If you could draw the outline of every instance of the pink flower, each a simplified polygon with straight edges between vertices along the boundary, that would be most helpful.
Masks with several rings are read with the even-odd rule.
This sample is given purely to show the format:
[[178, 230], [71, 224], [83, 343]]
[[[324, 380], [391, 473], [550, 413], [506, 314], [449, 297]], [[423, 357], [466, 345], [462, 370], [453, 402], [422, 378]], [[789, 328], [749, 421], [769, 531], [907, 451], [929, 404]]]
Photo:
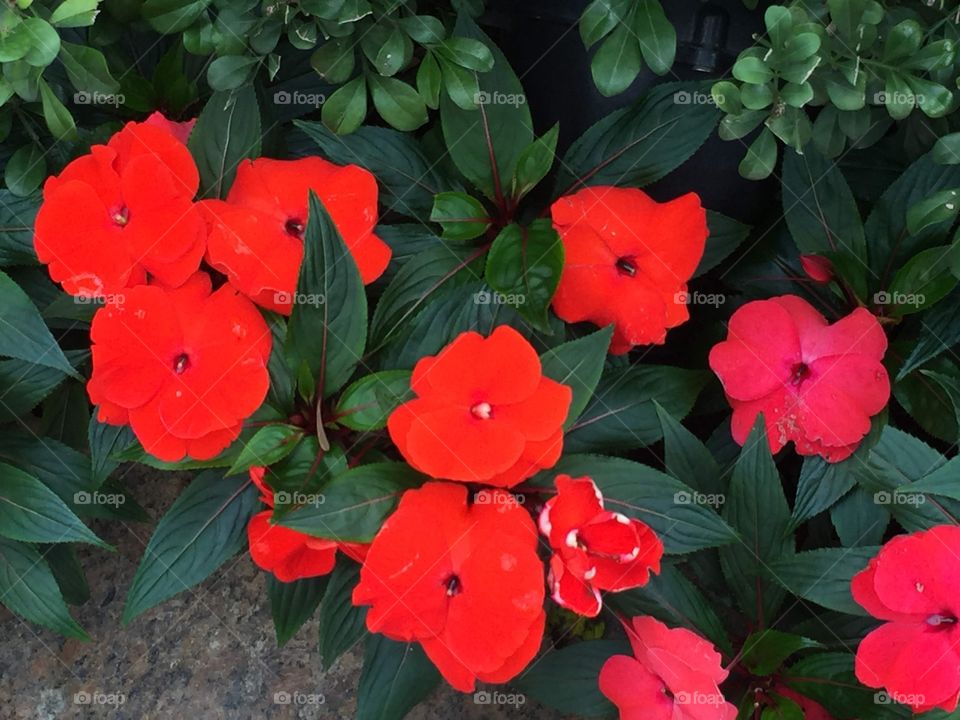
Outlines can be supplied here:
[[735, 720], [737, 708], [726, 700], [717, 686], [729, 675], [721, 666], [721, 656], [707, 640], [684, 628], [671, 629], [656, 619], [646, 616], [634, 618], [625, 628], [635, 656], [615, 655], [607, 660], [600, 672], [599, 681], [600, 691], [618, 707], [620, 720]]
[[896, 537], [886, 543], [875, 558], [871, 559], [867, 567], [853, 578], [851, 589], [854, 599], [872, 615], [887, 622], [870, 632], [858, 646], [855, 667], [857, 678], [868, 687], [885, 688], [893, 700], [908, 705], [917, 713], [939, 707], [948, 713], [956, 710], [960, 688], [960, 542], [960, 527], [945, 524], [926, 531]]
[[729, 320], [728, 338], [710, 351], [709, 364], [720, 379], [733, 410], [731, 431], [735, 440], [743, 445], [759, 413], [763, 413], [771, 452], [777, 452], [788, 442], [793, 441], [800, 455], [818, 455], [833, 463], [849, 457], [870, 429], [870, 418], [886, 406], [890, 393], [889, 377], [881, 362], [887, 347], [887, 339], [877, 319], [861, 307], [832, 325], [804, 299], [789, 295], [751, 302], [738, 309]]

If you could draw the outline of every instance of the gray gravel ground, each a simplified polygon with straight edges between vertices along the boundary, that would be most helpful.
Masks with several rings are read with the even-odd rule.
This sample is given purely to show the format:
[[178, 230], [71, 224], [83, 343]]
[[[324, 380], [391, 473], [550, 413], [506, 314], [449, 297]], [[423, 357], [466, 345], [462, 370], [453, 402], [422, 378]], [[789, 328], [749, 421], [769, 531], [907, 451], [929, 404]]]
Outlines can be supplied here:
[[[119, 626], [124, 596], [152, 530], [152, 525], [97, 523], [93, 528], [119, 551], [114, 555], [82, 549], [80, 557], [92, 590], [91, 600], [74, 614], [93, 639], [90, 644], [67, 639], [19, 620], [0, 606], [0, 719], [113, 718], [119, 720], [152, 720], [171, 718], [242, 720], [257, 718], [348, 719], [354, 717], [361, 656], [360, 647], [348, 652], [327, 673], [320, 670], [316, 646], [317, 624], [315, 617], [281, 650], [276, 645], [263, 576], [245, 555], [232, 559], [202, 585], [180, 595], [138, 618], [127, 629]], [[530, 702], [521, 707], [479, 705], [444, 685], [407, 717], [411, 720], [528, 720], [555, 720], [560, 716]], [[139, 502], [158, 519], [187, 481], [187, 477], [136, 468], [124, 480]], [[279, 705], [273, 695], [283, 692], [324, 698], [322, 704]], [[78, 704], [74, 699], [79, 692], [106, 702], [124, 696], [123, 704]]]

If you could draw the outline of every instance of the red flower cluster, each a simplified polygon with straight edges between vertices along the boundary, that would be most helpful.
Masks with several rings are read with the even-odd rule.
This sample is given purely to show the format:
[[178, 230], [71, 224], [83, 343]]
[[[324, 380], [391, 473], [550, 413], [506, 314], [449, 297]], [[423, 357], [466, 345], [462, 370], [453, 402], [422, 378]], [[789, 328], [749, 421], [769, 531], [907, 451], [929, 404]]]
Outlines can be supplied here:
[[302, 579], [327, 575], [333, 570], [338, 549], [358, 562], [363, 562], [369, 546], [364, 544], [346, 543], [315, 537], [287, 528], [270, 524], [274, 505], [273, 491], [265, 481], [266, 468], [254, 467], [250, 469], [250, 478], [262, 492], [261, 501], [271, 508], [253, 516], [248, 525], [248, 538], [251, 557], [256, 565], [274, 575], [279, 581], [287, 583]]
[[804, 299], [790, 295], [747, 303], [730, 317], [728, 338], [711, 349], [709, 364], [721, 381], [733, 410], [731, 434], [740, 445], [744, 443], [758, 415], [763, 412], [769, 444], [774, 453], [793, 440], [800, 455], [819, 455], [833, 463], [849, 457], [870, 429], [870, 417], [882, 411], [890, 396], [889, 378], [881, 362], [887, 347], [886, 337], [876, 318], [861, 307], [832, 325]]
[[639, 189], [598, 186], [586, 188], [556, 201], [551, 208], [553, 223], [564, 245], [565, 264], [553, 304], [555, 313], [566, 322], [589, 321], [599, 326], [615, 325], [610, 351], [615, 354], [625, 353], [635, 345], [664, 343], [667, 330], [687, 322], [686, 283], [692, 277], [703, 254], [708, 233], [705, 213], [696, 194], [690, 193], [666, 203], [658, 203]]
[[368, 629], [399, 641], [419, 641], [427, 655], [453, 687], [465, 692], [473, 691], [476, 681], [503, 683], [514, 677], [529, 663], [539, 649], [545, 625], [543, 568], [537, 554], [537, 532], [529, 515], [507, 491], [481, 490], [473, 504], [467, 503], [467, 489], [461, 485], [431, 482], [418, 489], [405, 492], [395, 513], [389, 517], [373, 541], [353, 595], [354, 604], [371, 606], [367, 616]]
[[130, 122], [105, 145], [94, 145], [89, 153], [69, 163], [60, 174], [49, 178], [44, 186], [43, 201], [36, 218], [34, 244], [39, 259], [48, 266], [50, 275], [70, 294], [101, 298], [148, 281], [173, 288], [183, 284], [198, 268], [206, 246], [206, 230], [203, 218], [193, 200], [200, 182], [195, 164], [186, 146], [165, 129], [151, 124]]
[[543, 376], [540, 361], [533, 347], [516, 331], [508, 326], [498, 326], [487, 339], [474, 332], [464, 332], [437, 355], [423, 358], [416, 364], [412, 377], [412, 388], [417, 397], [397, 408], [389, 417], [388, 428], [391, 439], [411, 466], [434, 478], [484, 483], [501, 487], [511, 487], [540, 470], [552, 466], [560, 456], [563, 440], [562, 428], [572, 399], [571, 388]]
[[267, 365], [272, 343], [271, 333], [256, 307], [227, 284], [212, 294], [210, 277], [199, 272], [174, 291], [153, 285], [130, 288], [96, 312], [91, 328], [93, 371], [87, 387], [91, 401], [99, 407], [99, 420], [112, 424], [130, 424], [146, 450], [163, 461], [178, 461], [185, 455], [202, 460], [216, 456], [240, 434], [243, 420], [259, 408], [270, 386]]
[[378, 188], [372, 173], [353, 165], [341, 167], [317, 157], [309, 157], [294, 161], [281, 161], [264, 158], [241, 161], [226, 201], [209, 200], [202, 203], [207, 213], [210, 230], [207, 259], [212, 266], [227, 275], [231, 283], [259, 305], [289, 315], [303, 256], [303, 236], [307, 221], [309, 193], [312, 189], [322, 201], [357, 264], [364, 283], [371, 283], [385, 271], [391, 256], [391, 249], [373, 232], [377, 221]]
[[601, 670], [599, 681], [601, 692], [619, 708], [620, 720], [735, 720], [737, 708], [725, 700], [717, 686], [729, 675], [721, 666], [721, 658], [712, 645], [703, 638], [684, 628], [671, 629], [652, 617], [635, 617], [629, 625], [624, 625], [635, 656], [616, 655], [608, 659]]
[[551, 558], [548, 584], [555, 602], [579, 614], [590, 617], [598, 616], [602, 603], [599, 590], [619, 591], [641, 586], [648, 581], [650, 571], [659, 572], [663, 546], [656, 534], [643, 523], [603, 509], [603, 496], [590, 477], [574, 478], [560, 474], [556, 479], [557, 495], [547, 501], [539, 517], [539, 529], [547, 538], [554, 553]]
[[866, 568], [853, 578], [851, 589], [854, 599], [872, 615], [886, 622], [868, 634], [858, 647], [855, 666], [857, 678], [868, 687], [885, 688], [893, 700], [909, 706], [917, 713], [939, 708], [951, 714], [956, 709], [960, 692], [960, 533], [960, 526], [938, 526], [926, 531], [897, 537], [888, 542]]

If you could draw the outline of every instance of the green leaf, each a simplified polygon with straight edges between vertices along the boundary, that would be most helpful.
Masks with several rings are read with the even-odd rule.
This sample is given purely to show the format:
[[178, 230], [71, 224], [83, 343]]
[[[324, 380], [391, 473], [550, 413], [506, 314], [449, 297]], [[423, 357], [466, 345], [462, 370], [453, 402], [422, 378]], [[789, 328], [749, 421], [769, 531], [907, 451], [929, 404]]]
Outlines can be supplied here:
[[866, 615], [866, 611], [855, 602], [851, 594], [850, 585], [853, 576], [865, 568], [869, 560], [876, 555], [880, 547], [857, 547], [853, 548], [825, 548], [799, 553], [791, 557], [772, 559], [769, 563], [769, 575], [793, 594], [827, 608], [854, 615]]
[[77, 129], [71, 114], [50, 88], [48, 84], [41, 78], [39, 82], [39, 87], [44, 117], [47, 126], [57, 142], [62, 140], [75, 141], [77, 137]]
[[65, 636], [86, 640], [90, 638], [70, 615], [54, 576], [41, 556], [31, 546], [0, 538], [0, 602], [11, 611], [27, 620], [47, 627]]
[[735, 63], [732, 69], [732, 73], [734, 77], [742, 82], [750, 84], [762, 84], [773, 78], [771, 69], [760, 58], [749, 56], [741, 56]]
[[682, 626], [707, 638], [728, 655], [733, 655], [732, 647], [723, 624], [711, 604], [694, 583], [687, 579], [675, 565], [663, 565], [660, 575], [651, 575], [647, 584], [641, 587], [609, 594], [604, 598], [604, 602], [623, 616], [651, 615], [673, 627]]
[[957, 284], [958, 279], [951, 271], [950, 258], [956, 254], [956, 248], [949, 246], [938, 246], [921, 251], [899, 269], [890, 284], [887, 292], [876, 293], [876, 302], [889, 307], [892, 316], [901, 316], [922, 311], [945, 297]]
[[940, 137], [937, 141], [932, 150], [932, 158], [936, 163], [949, 165], [960, 164], [960, 132], [956, 132]]
[[570, 387], [573, 393], [570, 407], [564, 425], [564, 429], [569, 429], [581, 414], [592, 396], [602, 373], [614, 327], [610, 326], [583, 337], [558, 345], [544, 353], [541, 358], [542, 371], [545, 376]]
[[57, 56], [61, 45], [60, 37], [56, 30], [46, 21], [39, 17], [30, 17], [25, 19], [20, 27], [30, 35], [30, 49], [23, 58], [26, 63], [35, 67], [44, 68], [52, 63]]
[[681, 554], [735, 542], [735, 533], [712, 508], [690, 501], [694, 494], [690, 487], [657, 470], [633, 461], [611, 457], [584, 454], [580, 455], [565, 455], [552, 469], [541, 472], [529, 481], [532, 486], [553, 490], [555, 477], [559, 474], [567, 474], [575, 477], [588, 476], [592, 478], [603, 495], [606, 509], [640, 520], [650, 526], [661, 539], [668, 554]]
[[145, 0], [141, 8], [142, 15], [158, 33], [165, 34], [176, 33], [189, 27], [197, 20], [212, 0]]
[[12, 265], [33, 265], [37, 263], [33, 242], [33, 227], [36, 213], [39, 207], [40, 199], [39, 195], [24, 197], [18, 197], [6, 189], [0, 189], [0, 267]]
[[693, 277], [699, 277], [718, 265], [740, 246], [744, 242], [751, 232], [752, 227], [714, 211], [707, 210], [707, 222], [709, 230], [705, 251], [698, 265]]
[[798, 484], [795, 504], [791, 519], [791, 529], [795, 529], [803, 522], [832, 506], [856, 484], [856, 478], [851, 463], [862, 462], [860, 458], [837, 463], [829, 463], [819, 457], [808, 457], [803, 460]]
[[195, 477], [162, 518], [153, 533], [129, 590], [121, 622], [126, 625], [139, 615], [174, 595], [203, 581], [246, 545], [247, 537], [247, 523], [259, 506], [257, 491], [248, 478], [224, 478], [214, 470]]
[[37, 404], [63, 382], [66, 376], [61, 371], [34, 363], [17, 359], [0, 360], [0, 387], [7, 388], [0, 406], [0, 421], [4, 422], [12, 420], [31, 411]]
[[368, 78], [374, 105], [377, 111], [384, 120], [398, 130], [408, 132], [416, 129], [427, 122], [427, 111], [424, 101], [415, 89], [407, 83], [391, 77], [381, 77], [372, 73]]
[[71, 605], [83, 605], [90, 599], [90, 589], [83, 570], [72, 547], [68, 545], [51, 545], [43, 547], [43, 556], [55, 578], [65, 601]]
[[430, 220], [439, 223], [443, 229], [442, 238], [458, 241], [466, 241], [477, 237], [483, 234], [491, 224], [488, 212], [480, 201], [467, 194], [458, 192], [444, 192], [436, 195]]
[[669, 72], [674, 62], [677, 40], [676, 32], [666, 16], [659, 0], [640, 0], [633, 15], [633, 27], [644, 61], [656, 75], [664, 75]]
[[88, 442], [90, 453], [91, 482], [93, 488], [98, 488], [105, 482], [110, 474], [120, 464], [111, 457], [117, 452], [127, 447], [134, 438], [132, 431], [128, 426], [117, 426], [99, 422], [95, 412], [90, 418], [88, 430]]
[[364, 76], [360, 75], [342, 86], [327, 99], [323, 106], [321, 114], [323, 124], [339, 135], [347, 135], [357, 130], [363, 122], [367, 112], [367, 99], [366, 82]]
[[224, 198], [233, 182], [237, 167], [243, 160], [260, 156], [261, 128], [260, 113], [254, 89], [248, 85], [232, 92], [215, 92], [209, 99], [200, 114], [187, 143], [196, 161], [201, 180], [200, 187], [203, 197]]
[[664, 441], [664, 462], [667, 472], [678, 480], [699, 491], [719, 495], [724, 491], [723, 472], [707, 447], [694, 435], [655, 402], [658, 417], [661, 424]]
[[611, 34], [603, 40], [591, 61], [591, 72], [595, 85], [602, 95], [609, 97], [621, 93], [631, 85], [639, 73], [642, 63], [642, 57], [637, 35], [629, 24], [624, 23], [617, 26]]
[[655, 402], [675, 418], [686, 417], [708, 377], [702, 372], [654, 365], [638, 365], [625, 368], [612, 369], [604, 374], [587, 406], [565, 437], [565, 449], [570, 452], [607, 452], [645, 446], [659, 441], [662, 432]]
[[259, 62], [258, 58], [238, 55], [229, 55], [216, 58], [207, 68], [207, 81], [213, 91], [222, 92], [234, 90], [248, 83]]
[[518, 159], [516, 172], [513, 179], [512, 192], [514, 198], [521, 198], [529, 192], [548, 174], [554, 163], [559, 130], [559, 122], [540, 138], [536, 138], [521, 153]]
[[[549, 651], [511, 682], [511, 686], [535, 701], [567, 715], [590, 718], [597, 717], [611, 717], [616, 713], [616, 709], [600, 690], [597, 679], [604, 664], [611, 656], [618, 654], [630, 655], [629, 645], [623, 640], [593, 640], [571, 644], [559, 650], [555, 649]], [[504, 700], [509, 701], [509, 694]], [[482, 690], [478, 695], [483, 696]]]
[[311, 56], [310, 65], [324, 82], [336, 85], [346, 82], [352, 76], [355, 66], [355, 46], [343, 38], [331, 38], [315, 50]]
[[823, 647], [821, 643], [801, 636], [770, 629], [753, 632], [744, 642], [742, 653], [742, 660], [745, 666], [755, 675], [764, 676], [770, 675], [780, 668], [784, 661], [792, 655], [802, 650]]
[[564, 248], [559, 236], [549, 219], [536, 219], [526, 228], [513, 223], [500, 231], [489, 250], [485, 273], [486, 281], [499, 293], [517, 298], [517, 311], [537, 328], [545, 331], [549, 329], [547, 311], [560, 280], [564, 262]]
[[267, 425], [258, 429], [251, 439], [244, 444], [237, 458], [225, 474], [229, 476], [244, 473], [252, 466], [270, 466], [284, 458], [292, 452], [304, 435], [303, 429], [292, 425], [278, 423]]
[[627, 0], [593, 0], [584, 10], [579, 21], [579, 29], [582, 41], [588, 49], [601, 39], [610, 33], [624, 18], [631, 5]]
[[271, 573], [267, 579], [267, 587], [278, 645], [284, 646], [312, 616], [321, 602], [328, 583], [328, 577], [307, 578], [288, 583], [280, 582]]
[[357, 164], [374, 174], [378, 182], [381, 204], [386, 210], [425, 220], [433, 205], [435, 195], [446, 187], [434, 163], [428, 160], [414, 138], [407, 134], [385, 128], [363, 127], [349, 135], [340, 137], [320, 123], [295, 121], [295, 125], [317, 144], [326, 158], [341, 165]]
[[504, 56], [466, 13], [460, 12], [454, 31], [455, 35], [479, 41], [489, 48], [494, 58], [494, 68], [478, 77], [480, 108], [475, 110], [466, 110], [448, 97], [441, 98], [440, 111], [442, 132], [452, 161], [464, 176], [488, 197], [495, 200], [504, 193], [503, 184], [513, 178], [520, 153], [533, 141], [532, 119], [522, 86]]
[[939, 304], [922, 316], [921, 334], [896, 376], [897, 382], [903, 379], [911, 372], [933, 359], [960, 342], [960, 313], [955, 312], [956, 306], [953, 300], [954, 294], [949, 301]]
[[416, 84], [417, 90], [426, 106], [432, 109], [438, 109], [440, 100], [440, 92], [442, 85], [442, 75], [440, 66], [433, 54], [428, 52], [423, 58], [418, 69], [416, 77]]
[[387, 420], [391, 413], [400, 405], [413, 397], [410, 387], [411, 372], [404, 370], [390, 370], [371, 374], [357, 380], [343, 391], [334, 411], [335, 420], [338, 424], [360, 431], [369, 431], [381, 429], [386, 426]]
[[875, 720], [891, 720], [910, 717], [903, 707], [892, 701], [885, 692], [866, 687], [857, 680], [854, 669], [854, 653], [845, 652], [831, 653], [817, 653], [804, 658], [793, 665], [783, 677], [783, 681], [791, 688], [803, 696], [821, 704], [834, 717], [850, 718], [859, 717]]
[[58, 496], [33, 476], [5, 463], [0, 463], [0, 535], [17, 541], [50, 543], [81, 542], [93, 544], [106, 549], [113, 549], [91, 532]]
[[352, 602], [352, 591], [359, 581], [360, 565], [341, 556], [329, 579], [320, 610], [320, 643], [319, 647], [322, 669], [329, 669], [340, 656], [352, 648], [366, 633], [365, 621], [368, 609], [364, 606], [355, 606]]
[[365, 647], [362, 670], [357, 693], [357, 720], [402, 720], [412, 708], [425, 698], [440, 681], [440, 674], [427, 657], [418, 643], [404, 643], [392, 641], [379, 634], [373, 634], [368, 637]]
[[739, 532], [742, 541], [720, 548], [720, 562], [732, 593], [745, 614], [761, 623], [772, 622], [784, 596], [783, 591], [768, 579], [766, 570], [770, 564], [794, 555], [794, 538], [788, 532], [790, 513], [776, 466], [773, 461], [764, 428], [763, 418], [760, 416], [745, 443], [733, 471], [729, 491], [723, 510], [723, 518]]
[[918, 51], [923, 41], [924, 31], [916, 20], [906, 20], [896, 25], [888, 31], [884, 45], [882, 58], [885, 63], [891, 63], [909, 57]]
[[33, 143], [19, 147], [10, 157], [4, 171], [4, 181], [10, 193], [17, 196], [25, 197], [36, 191], [47, 175], [47, 167], [44, 152]]
[[923, 199], [909, 207], [906, 218], [907, 229], [911, 235], [916, 235], [931, 226], [948, 221], [952, 223], [960, 209], [960, 200], [957, 189], [941, 190], [929, 197]]
[[800, 253], [817, 255], [826, 252], [839, 252], [848, 254], [858, 262], [851, 263], [857, 271], [853, 281], [854, 288], [866, 295], [867, 250], [863, 225], [855, 199], [843, 175], [837, 166], [812, 148], [807, 148], [803, 155], [786, 152], [783, 165], [783, 205], [785, 218], [792, 237]]
[[333, 478], [322, 489], [322, 502], [297, 508], [278, 520], [278, 524], [316, 537], [329, 538], [347, 542], [370, 542], [388, 515], [393, 512], [403, 492], [422, 483], [424, 477], [404, 463], [384, 462], [358, 466]]
[[3, 308], [3, 314], [0, 318], [0, 354], [54, 369], [75, 378], [79, 377], [43, 321], [40, 313], [23, 290], [5, 273], [0, 270], [0, 304]]
[[95, 48], [66, 42], [62, 42], [60, 47], [59, 58], [63, 65], [69, 79], [74, 88], [82, 94], [111, 96], [110, 100], [119, 100], [116, 96], [120, 89], [120, 84], [111, 74], [103, 53]]
[[738, 169], [741, 176], [747, 179], [756, 180], [763, 180], [772, 173], [777, 161], [777, 149], [776, 138], [769, 129], [764, 128], [748, 148], [747, 153], [742, 160]]
[[49, 19], [54, 26], [65, 28], [86, 27], [92, 25], [98, 13], [99, 0], [63, 0], [53, 12]]
[[480, 253], [468, 248], [442, 246], [428, 249], [407, 261], [386, 288], [377, 304], [371, 323], [370, 336], [370, 346], [379, 348], [399, 331], [402, 325], [424, 307], [445, 287], [455, 285], [465, 280], [473, 280], [479, 277], [470, 266], [470, 262], [478, 258]]
[[349, 379], [364, 353], [367, 328], [367, 303], [362, 280], [358, 268], [340, 234], [320, 199], [311, 190], [307, 226], [304, 238], [304, 258], [301, 266], [297, 289], [298, 296], [321, 298], [317, 303], [294, 303], [288, 331], [288, 351], [293, 351], [296, 360], [294, 367], [305, 361], [314, 377], [319, 377], [318, 390], [323, 397], [327, 397], [341, 388]]
[[875, 494], [862, 487], [857, 487], [843, 498], [830, 509], [830, 519], [843, 547], [861, 547], [881, 544], [890, 521], [890, 513], [882, 504], [878, 503]]
[[[444, 41], [438, 51], [442, 56], [461, 67], [483, 73], [488, 72], [494, 67], [495, 63], [494, 55], [483, 41], [478, 37], [452, 37]], [[474, 34], [468, 29], [466, 35]]]
[[554, 197], [566, 195], [580, 186], [611, 185], [643, 187], [660, 179], [685, 162], [710, 136], [720, 115], [711, 102], [681, 104], [678, 100], [684, 92], [691, 98], [704, 94], [701, 85], [696, 83], [669, 83], [655, 86], [630, 106], [611, 113], [587, 130], [569, 149], [563, 159], [555, 186]]

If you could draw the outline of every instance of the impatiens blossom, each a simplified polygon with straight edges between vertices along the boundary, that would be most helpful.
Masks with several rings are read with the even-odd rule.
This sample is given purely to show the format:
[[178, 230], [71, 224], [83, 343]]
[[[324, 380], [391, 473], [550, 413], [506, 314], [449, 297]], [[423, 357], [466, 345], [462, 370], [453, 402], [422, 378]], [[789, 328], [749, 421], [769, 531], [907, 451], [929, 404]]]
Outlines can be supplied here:
[[656, 619], [644, 616], [635, 618], [625, 626], [634, 656], [616, 655], [609, 658], [601, 669], [599, 679], [600, 691], [618, 707], [620, 720], [735, 720], [737, 708], [726, 700], [717, 686], [727, 678], [728, 672], [722, 668], [720, 655], [708, 641], [684, 628], [671, 629]]
[[855, 666], [857, 678], [868, 687], [885, 688], [892, 700], [909, 706], [917, 713], [937, 708], [952, 713], [957, 706], [960, 689], [960, 545], [960, 526], [946, 525], [891, 539], [859, 574], [852, 579], [851, 590], [854, 599], [873, 616], [886, 622], [869, 633], [858, 646]]
[[774, 454], [791, 440], [800, 455], [819, 455], [833, 463], [849, 457], [870, 429], [870, 418], [884, 408], [890, 396], [889, 378], [881, 362], [887, 347], [886, 337], [876, 317], [861, 307], [832, 325], [804, 299], [789, 295], [751, 302], [738, 309], [729, 320], [728, 338], [711, 349], [708, 363], [720, 379], [733, 410], [731, 433], [739, 445], [744, 443], [759, 413], [763, 413], [768, 441]]
[[128, 289], [97, 311], [91, 326], [93, 372], [87, 387], [91, 401], [99, 407], [99, 420], [116, 425], [129, 423], [147, 452], [164, 461], [178, 461], [186, 455], [195, 459], [210, 459], [218, 454], [240, 435], [243, 420], [257, 410], [265, 398], [269, 383], [267, 363], [271, 348], [271, 333], [256, 307], [227, 284], [212, 294], [210, 277], [199, 272], [181, 287], [171, 291], [157, 286], [140, 286]]
[[372, 542], [353, 595], [353, 604], [370, 606], [366, 621], [368, 629], [399, 641], [417, 641], [448, 682], [459, 691], [472, 692], [476, 681], [503, 683], [518, 675], [539, 650], [545, 625], [543, 569], [537, 554], [537, 533], [529, 514], [504, 490], [483, 490], [470, 505], [467, 488], [458, 484], [430, 482], [418, 489], [405, 492], [394, 514], [390, 516]]
[[303, 240], [308, 218], [309, 192], [314, 191], [325, 206], [357, 265], [364, 283], [371, 283], [385, 271], [391, 256], [391, 248], [373, 232], [377, 221], [378, 187], [372, 174], [357, 166], [338, 166], [315, 156], [292, 161], [263, 158], [242, 161], [238, 166], [235, 180], [225, 201], [209, 200], [202, 203], [208, 218], [210, 233], [207, 260], [214, 267], [227, 275], [231, 283], [261, 306], [289, 315], [303, 256]]
[[705, 213], [696, 194], [691, 193], [665, 203], [658, 203], [640, 189], [597, 186], [586, 188], [556, 201], [551, 208], [553, 223], [562, 240], [566, 259], [558, 289], [553, 300], [553, 309], [560, 318], [568, 322], [589, 321], [599, 326], [615, 325], [610, 352], [621, 355], [636, 345], [663, 344], [667, 330], [687, 322], [686, 284], [693, 274], [703, 254], [708, 233]]
[[[311, 536], [297, 531], [269, 523], [273, 513], [272, 509], [253, 515], [248, 525], [248, 538], [251, 557], [257, 566], [272, 573], [279, 581], [287, 583], [302, 579], [327, 575], [333, 570], [338, 549], [357, 561], [362, 563], [368, 545], [340, 542]], [[274, 504], [272, 489], [265, 482], [266, 468], [254, 467], [249, 470], [251, 479], [262, 492], [261, 501], [272, 508]]]
[[70, 294], [91, 297], [109, 296], [146, 281], [171, 287], [182, 285], [199, 267], [206, 245], [206, 224], [194, 200], [199, 184], [198, 172], [188, 148], [165, 129], [144, 123], [129, 123], [105, 145], [94, 145], [89, 153], [70, 162], [59, 175], [50, 177], [44, 186], [43, 201], [36, 217], [34, 243], [39, 260], [47, 265], [50, 276]]
[[572, 389], [544, 376], [535, 348], [510, 326], [498, 326], [487, 339], [474, 331], [461, 334], [437, 355], [421, 358], [414, 368], [411, 385], [416, 398], [398, 407], [388, 419], [389, 435], [409, 464], [434, 478], [483, 483], [509, 488], [541, 469], [553, 466], [562, 451], [562, 427], [572, 399]]
[[196, 123], [196, 118], [186, 121], [179, 122], [170, 120], [159, 111], [155, 111], [144, 121], [146, 124], [156, 126], [166, 130], [182, 143], [186, 144], [193, 129]]
[[644, 523], [604, 509], [603, 498], [595, 483], [588, 477], [574, 479], [567, 475], [559, 475], [556, 479], [557, 495], [547, 501], [539, 517], [539, 526], [542, 534], [546, 536], [553, 551], [548, 582], [554, 602], [579, 614], [590, 617], [598, 615], [602, 604], [599, 590], [620, 591], [644, 585], [648, 581], [650, 571], [659, 572], [663, 546], [656, 534]]

